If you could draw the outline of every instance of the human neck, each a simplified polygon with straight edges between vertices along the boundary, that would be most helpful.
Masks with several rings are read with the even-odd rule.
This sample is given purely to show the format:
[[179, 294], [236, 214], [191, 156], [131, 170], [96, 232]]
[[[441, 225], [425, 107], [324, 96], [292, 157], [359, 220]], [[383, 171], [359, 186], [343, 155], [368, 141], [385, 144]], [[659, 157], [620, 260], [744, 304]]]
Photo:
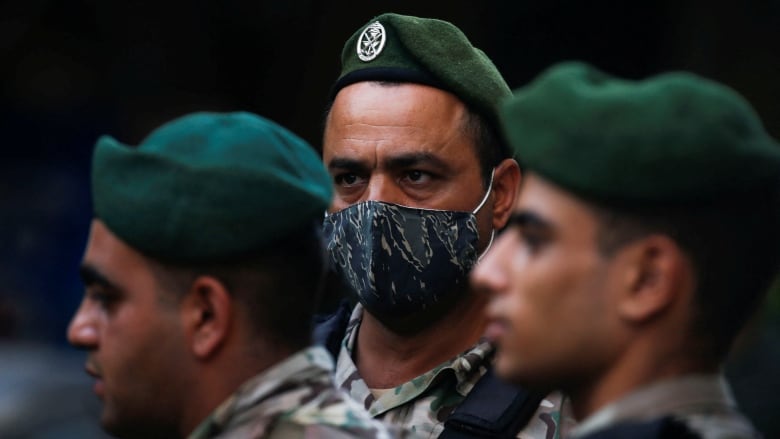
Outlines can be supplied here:
[[684, 345], [674, 346], [663, 346], [659, 349], [646, 348], [640, 342], [626, 351], [607, 371], [581, 384], [565, 390], [571, 399], [573, 415], [580, 422], [600, 409], [642, 388], [657, 382], [690, 374], [705, 374], [716, 373], [720, 366], [710, 361], [705, 361], [691, 354], [691, 346]]
[[412, 334], [399, 334], [389, 329], [368, 312], [364, 312], [357, 338], [354, 355], [354, 361], [361, 376], [369, 388], [392, 388], [409, 381], [461, 353], [475, 344], [484, 332], [486, 321], [483, 312], [485, 303], [483, 298], [469, 292], [450, 312], [431, 326]]

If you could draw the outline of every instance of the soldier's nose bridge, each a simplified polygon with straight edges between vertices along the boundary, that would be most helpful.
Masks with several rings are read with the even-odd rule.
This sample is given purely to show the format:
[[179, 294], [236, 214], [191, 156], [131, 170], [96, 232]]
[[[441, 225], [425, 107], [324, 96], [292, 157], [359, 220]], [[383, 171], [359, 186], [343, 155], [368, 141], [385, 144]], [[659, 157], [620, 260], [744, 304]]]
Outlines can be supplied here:
[[400, 190], [394, 182], [391, 176], [380, 172], [375, 172], [368, 176], [366, 195], [366, 200], [392, 201], [392, 199], [396, 197], [396, 193]]

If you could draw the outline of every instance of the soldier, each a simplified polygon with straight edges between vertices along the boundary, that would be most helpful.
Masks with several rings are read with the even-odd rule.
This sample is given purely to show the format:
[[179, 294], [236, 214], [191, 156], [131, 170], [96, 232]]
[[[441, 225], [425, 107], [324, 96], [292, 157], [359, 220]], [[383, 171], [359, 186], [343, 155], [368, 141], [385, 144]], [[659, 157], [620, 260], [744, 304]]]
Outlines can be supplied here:
[[323, 159], [335, 183], [335, 199], [323, 225], [333, 265], [359, 303], [352, 309], [345, 305], [317, 327], [316, 338], [325, 344], [337, 359], [336, 382], [378, 418], [420, 437], [513, 437], [522, 429], [521, 437], [556, 437], [560, 397], [521, 392], [496, 380], [491, 373], [492, 345], [482, 338], [486, 322], [483, 313], [485, 298], [469, 291], [467, 274], [479, 257], [490, 245], [494, 232], [505, 225], [519, 182], [519, 168], [498, 136], [497, 103], [512, 93], [493, 63], [454, 26], [444, 21], [384, 13], [356, 31], [342, 49], [342, 72], [335, 84], [324, 130]]
[[95, 213], [81, 271], [87, 291], [68, 329], [69, 342], [88, 351], [86, 372], [95, 378], [94, 390], [103, 403], [101, 422], [106, 431], [120, 437], [260, 438], [295, 437], [385, 437], [387, 432], [332, 383], [332, 358], [321, 347], [309, 347], [312, 315], [320, 287], [324, 261], [319, 222], [332, 197], [331, 183], [315, 152], [303, 140], [269, 120], [247, 113], [194, 113], [169, 122], [150, 134], [138, 147], [128, 147], [107, 136], [99, 139], [93, 156], [92, 190]]
[[620, 80], [582, 63], [564, 63], [549, 69], [505, 104], [502, 115], [507, 136], [527, 172], [507, 229], [472, 275], [475, 286], [490, 293], [488, 335], [499, 343], [496, 367], [499, 376], [533, 387], [560, 388], [570, 396], [574, 416], [581, 421], [573, 437], [662, 437], [751, 438], [759, 436], [748, 420], [740, 414], [721, 371], [723, 362], [740, 329], [762, 300], [780, 265], [780, 147], [765, 131], [750, 105], [732, 89], [689, 73], [668, 73], [640, 81]]

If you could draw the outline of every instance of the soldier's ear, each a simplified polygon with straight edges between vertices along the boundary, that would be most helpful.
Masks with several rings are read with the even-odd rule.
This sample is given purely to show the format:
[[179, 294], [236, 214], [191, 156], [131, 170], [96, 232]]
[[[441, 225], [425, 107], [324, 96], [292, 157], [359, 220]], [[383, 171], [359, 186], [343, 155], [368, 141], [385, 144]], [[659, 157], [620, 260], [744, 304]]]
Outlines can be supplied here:
[[637, 323], [646, 321], [687, 300], [692, 293], [693, 287], [692, 269], [688, 258], [678, 245], [669, 237], [662, 235], [650, 235], [627, 245], [623, 256], [627, 258], [630, 269], [626, 271], [625, 283], [619, 298], [618, 311], [622, 318]]
[[190, 345], [191, 352], [199, 359], [207, 359], [215, 354], [223, 346], [233, 319], [233, 304], [231, 296], [223, 283], [214, 277], [210, 276], [198, 276], [193, 282], [189, 291], [182, 302], [181, 311], [186, 335]]
[[493, 230], [499, 230], [505, 226], [511, 213], [511, 211], [518, 194], [521, 176], [519, 166], [514, 159], [505, 159], [496, 167], [494, 173], [492, 193], [493, 201]]

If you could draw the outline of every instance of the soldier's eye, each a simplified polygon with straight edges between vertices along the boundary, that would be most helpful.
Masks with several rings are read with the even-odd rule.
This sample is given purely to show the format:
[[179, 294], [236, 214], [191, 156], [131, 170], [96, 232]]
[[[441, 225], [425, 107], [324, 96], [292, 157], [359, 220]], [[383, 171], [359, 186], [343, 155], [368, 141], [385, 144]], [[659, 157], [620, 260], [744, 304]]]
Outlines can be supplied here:
[[420, 184], [428, 182], [435, 177], [430, 173], [425, 171], [419, 170], [411, 170], [406, 172], [403, 178], [409, 182], [409, 183]]
[[343, 174], [338, 174], [334, 177], [334, 181], [336, 185], [349, 186], [354, 185], [358, 183], [360, 179], [358, 175], [354, 173], [341, 173]]
[[520, 237], [522, 242], [528, 250], [532, 253], [539, 251], [543, 247], [547, 240], [547, 237], [542, 233], [538, 233], [532, 230], [525, 229], [521, 229]]
[[118, 294], [110, 291], [107, 291], [101, 287], [88, 287], [86, 293], [90, 300], [98, 304], [102, 309], [107, 309], [111, 308], [114, 304], [118, 302], [119, 298]]

